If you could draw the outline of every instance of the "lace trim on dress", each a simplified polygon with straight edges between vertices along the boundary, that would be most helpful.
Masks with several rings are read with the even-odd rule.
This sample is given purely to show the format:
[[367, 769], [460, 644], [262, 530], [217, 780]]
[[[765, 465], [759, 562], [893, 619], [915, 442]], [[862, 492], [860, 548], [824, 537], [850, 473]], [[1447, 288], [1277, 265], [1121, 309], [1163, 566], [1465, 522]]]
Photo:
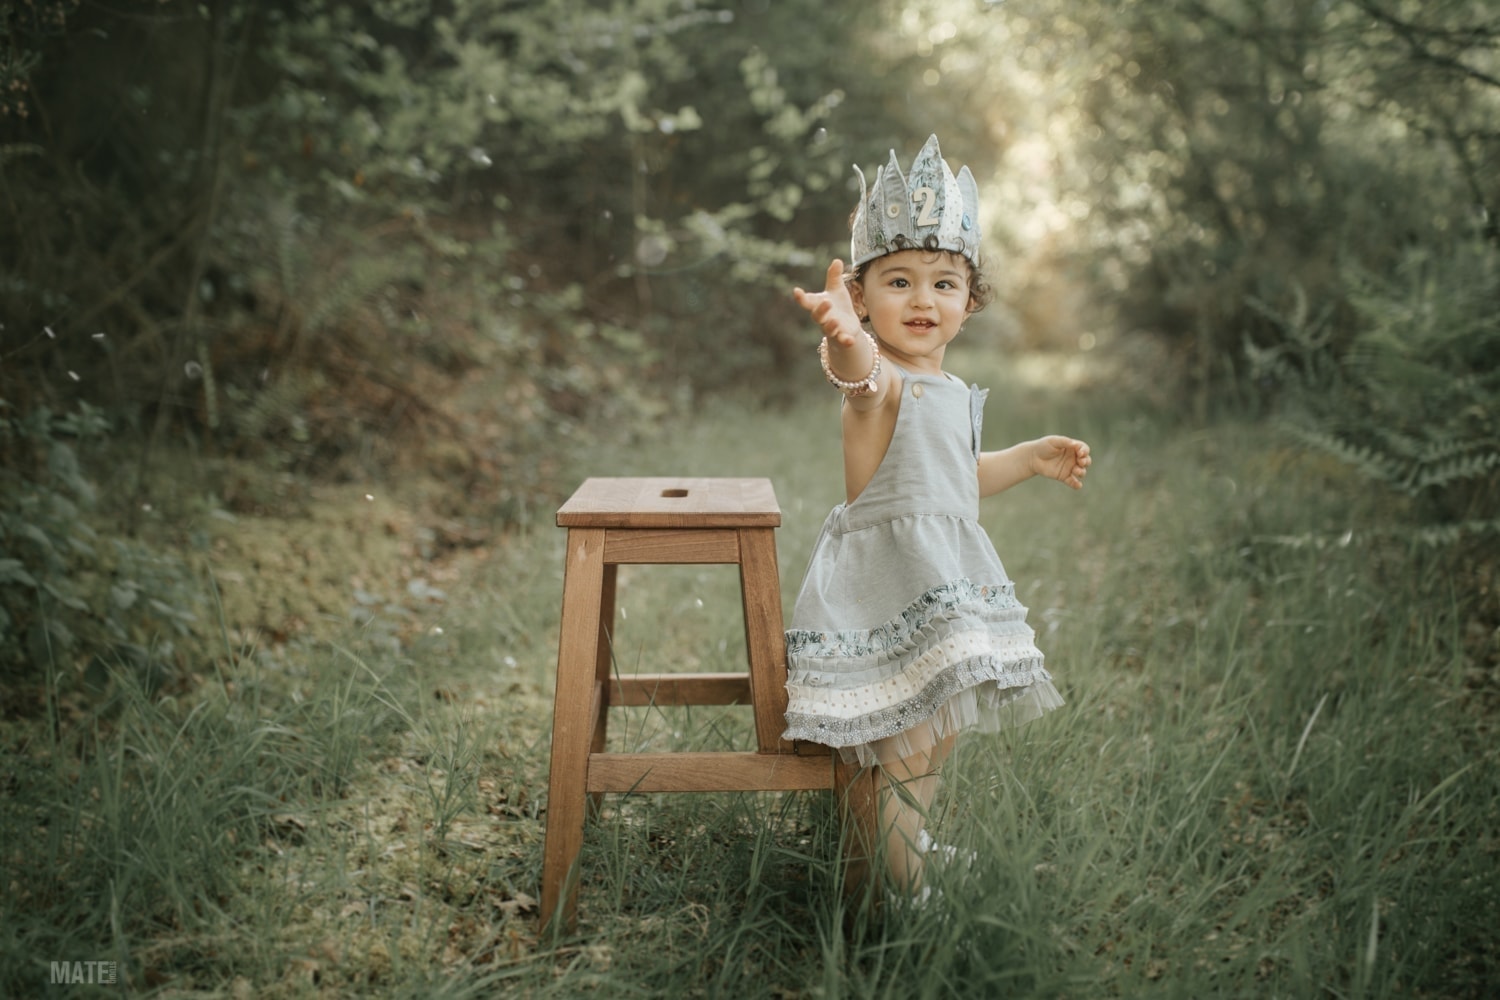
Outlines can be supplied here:
[[818, 657], [865, 657], [911, 646], [914, 637], [928, 629], [935, 620], [950, 617], [954, 611], [971, 604], [988, 612], [1018, 611], [1024, 619], [1025, 608], [1015, 599], [1013, 582], [980, 586], [967, 579], [958, 579], [928, 590], [914, 601], [896, 618], [874, 629], [833, 631], [798, 629], [787, 630], [785, 634], [789, 656]]

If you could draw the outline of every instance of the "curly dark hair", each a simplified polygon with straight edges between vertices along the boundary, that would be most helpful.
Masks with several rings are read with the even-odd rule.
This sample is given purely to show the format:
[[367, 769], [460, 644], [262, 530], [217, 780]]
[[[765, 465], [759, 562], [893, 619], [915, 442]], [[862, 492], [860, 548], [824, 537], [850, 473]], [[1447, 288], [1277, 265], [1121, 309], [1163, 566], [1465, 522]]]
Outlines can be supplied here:
[[[969, 267], [969, 310], [971, 314], [979, 311], [994, 300], [994, 290], [987, 280], [981, 267], [963, 253], [939, 246], [937, 234], [930, 234], [920, 243], [904, 235], [895, 236], [887, 253], [892, 253], [904, 250], [922, 250], [932, 254], [951, 253], [963, 258]], [[860, 265], [846, 275], [845, 281], [862, 283], [872, 259]]]

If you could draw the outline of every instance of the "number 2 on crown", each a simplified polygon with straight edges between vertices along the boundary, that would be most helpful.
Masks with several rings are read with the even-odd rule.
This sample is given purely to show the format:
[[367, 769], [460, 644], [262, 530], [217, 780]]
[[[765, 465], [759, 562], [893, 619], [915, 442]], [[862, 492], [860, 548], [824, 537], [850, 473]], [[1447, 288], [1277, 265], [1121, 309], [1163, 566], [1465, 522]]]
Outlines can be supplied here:
[[913, 201], [920, 205], [916, 226], [927, 226], [938, 225], [941, 220], [935, 213], [936, 205], [936, 193], [933, 188], [926, 186], [921, 186], [913, 192]]

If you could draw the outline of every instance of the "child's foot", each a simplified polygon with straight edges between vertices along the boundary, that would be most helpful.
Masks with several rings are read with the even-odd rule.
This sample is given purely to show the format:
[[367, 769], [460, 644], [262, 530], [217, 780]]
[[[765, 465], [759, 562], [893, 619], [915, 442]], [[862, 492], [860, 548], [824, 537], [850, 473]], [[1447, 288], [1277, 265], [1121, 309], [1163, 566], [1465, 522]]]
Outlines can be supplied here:
[[977, 859], [977, 852], [971, 851], [965, 851], [960, 855], [959, 849], [952, 845], [942, 844], [935, 841], [925, 829], [919, 832], [916, 846], [919, 853], [936, 855], [942, 858], [944, 862], [951, 865], [956, 861], [962, 861], [965, 867], [971, 867]]
[[940, 889], [936, 889], [930, 886], [924, 886], [913, 895], [904, 895], [891, 890], [887, 890], [887, 903], [892, 910], [907, 908], [918, 910], [924, 909], [930, 904], [940, 901], [943, 895]]

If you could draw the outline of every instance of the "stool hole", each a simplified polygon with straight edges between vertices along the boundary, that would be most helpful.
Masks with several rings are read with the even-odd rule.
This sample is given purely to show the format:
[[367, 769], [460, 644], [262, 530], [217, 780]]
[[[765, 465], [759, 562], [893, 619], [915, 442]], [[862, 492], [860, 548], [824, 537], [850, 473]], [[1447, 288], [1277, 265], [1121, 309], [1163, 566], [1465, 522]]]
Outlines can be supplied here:
[[664, 498], [683, 498], [689, 496], [689, 490], [681, 488], [670, 488], [662, 490], [661, 495]]

